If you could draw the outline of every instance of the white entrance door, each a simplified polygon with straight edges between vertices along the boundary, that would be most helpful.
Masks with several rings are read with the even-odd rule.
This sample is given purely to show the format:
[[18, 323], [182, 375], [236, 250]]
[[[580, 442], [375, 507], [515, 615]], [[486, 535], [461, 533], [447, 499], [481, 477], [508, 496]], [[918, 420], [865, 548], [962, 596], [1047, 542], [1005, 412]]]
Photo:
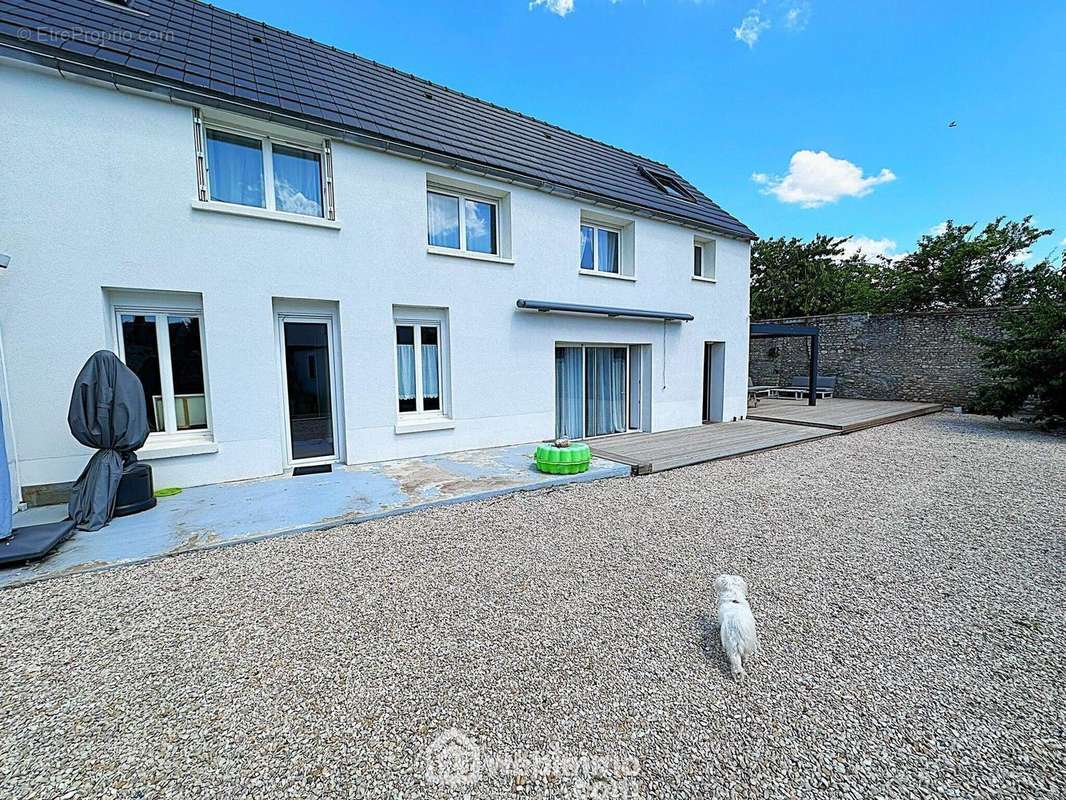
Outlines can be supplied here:
[[339, 460], [341, 449], [341, 434], [337, 409], [339, 404], [337, 372], [335, 360], [334, 320], [332, 316], [281, 314], [278, 318], [286, 425], [286, 453], [290, 465], [303, 465], [329, 463]]

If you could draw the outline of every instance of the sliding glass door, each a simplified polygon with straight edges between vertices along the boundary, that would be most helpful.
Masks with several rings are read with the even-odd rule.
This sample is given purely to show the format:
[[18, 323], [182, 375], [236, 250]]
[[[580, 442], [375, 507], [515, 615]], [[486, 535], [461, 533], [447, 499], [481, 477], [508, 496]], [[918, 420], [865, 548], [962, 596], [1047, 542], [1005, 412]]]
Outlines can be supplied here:
[[583, 356], [583, 347], [556, 347], [556, 438], [578, 439], [583, 437], [584, 399]]
[[640, 427], [639, 397], [628, 398], [631, 387], [640, 385], [639, 375], [635, 381], [631, 374], [630, 351], [640, 352], [637, 348], [625, 346], [598, 346], [574, 345], [557, 347], [555, 356], [556, 374], [556, 436], [566, 438], [584, 438], [625, 432], [632, 425]]
[[627, 426], [626, 413], [627, 347], [586, 347], [585, 352], [585, 390], [586, 395], [585, 426], [585, 437], [598, 436], [624, 432]]

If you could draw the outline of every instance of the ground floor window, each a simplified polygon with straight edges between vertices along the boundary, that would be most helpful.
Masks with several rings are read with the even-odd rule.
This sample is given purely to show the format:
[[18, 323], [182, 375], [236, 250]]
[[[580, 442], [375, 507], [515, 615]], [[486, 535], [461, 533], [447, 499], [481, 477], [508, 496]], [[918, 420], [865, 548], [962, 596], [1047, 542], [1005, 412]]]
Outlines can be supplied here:
[[419, 414], [446, 415], [445, 394], [446, 360], [443, 318], [405, 318], [397, 317], [395, 325], [395, 337], [397, 372], [397, 389], [398, 411], [402, 416]]
[[642, 348], [638, 346], [567, 345], [556, 347], [555, 357], [556, 373], [556, 436], [568, 438], [581, 438], [619, 433], [641, 427]]
[[202, 432], [209, 430], [209, 420], [202, 336], [202, 315], [198, 312], [170, 311], [162, 309], [117, 307], [115, 311], [118, 334], [119, 357], [138, 376], [144, 389], [150, 432], [162, 434]]

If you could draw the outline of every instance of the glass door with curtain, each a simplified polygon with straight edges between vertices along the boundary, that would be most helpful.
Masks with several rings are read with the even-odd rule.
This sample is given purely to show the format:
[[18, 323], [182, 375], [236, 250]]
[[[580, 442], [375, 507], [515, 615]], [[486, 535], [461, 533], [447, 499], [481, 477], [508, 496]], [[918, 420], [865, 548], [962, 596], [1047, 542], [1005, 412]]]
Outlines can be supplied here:
[[584, 435], [584, 383], [583, 348], [579, 346], [572, 347], [557, 347], [555, 353], [556, 387], [556, 438], [581, 439]]
[[336, 460], [338, 453], [336, 438], [336, 417], [334, 411], [334, 363], [332, 341], [332, 320], [328, 318], [282, 317], [281, 324], [290, 461], [305, 463], [311, 460], [325, 462]]
[[639, 397], [634, 398], [634, 403], [628, 402], [632, 383], [630, 372], [630, 346], [617, 346], [572, 345], [555, 347], [556, 406], [556, 436], [573, 439], [624, 433], [629, 427], [631, 413], [635, 415], [633, 424], [638, 427], [640, 418]]
[[627, 428], [627, 407], [626, 402], [628, 355], [628, 347], [585, 347], [585, 373], [586, 395], [585, 428], [587, 437], [591, 437], [624, 432]]

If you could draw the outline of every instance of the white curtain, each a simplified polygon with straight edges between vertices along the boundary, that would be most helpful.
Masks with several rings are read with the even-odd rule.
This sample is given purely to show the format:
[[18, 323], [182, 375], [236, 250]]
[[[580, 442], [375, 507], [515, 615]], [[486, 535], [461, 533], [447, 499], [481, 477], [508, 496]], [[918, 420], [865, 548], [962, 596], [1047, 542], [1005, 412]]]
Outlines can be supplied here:
[[256, 140], [209, 130], [207, 137], [207, 148], [210, 190], [212, 199], [231, 203], [261, 207], [265, 207], [262, 148], [261, 144]]
[[[423, 380], [423, 396], [427, 398], [436, 398], [440, 397], [439, 376], [438, 345], [422, 345], [421, 353]], [[413, 356], [413, 346], [405, 346], [411, 348]]]
[[618, 233], [611, 231], [599, 230], [599, 271], [617, 273], [618, 271]]
[[398, 386], [400, 400], [410, 400], [415, 398], [416, 394], [415, 368], [414, 361], [414, 345], [408, 344], [397, 344]]
[[587, 413], [587, 436], [595, 436], [625, 431], [626, 348], [586, 347]]
[[575, 439], [583, 436], [582, 424], [583, 396], [582, 353], [579, 347], [556, 348], [556, 436]]

